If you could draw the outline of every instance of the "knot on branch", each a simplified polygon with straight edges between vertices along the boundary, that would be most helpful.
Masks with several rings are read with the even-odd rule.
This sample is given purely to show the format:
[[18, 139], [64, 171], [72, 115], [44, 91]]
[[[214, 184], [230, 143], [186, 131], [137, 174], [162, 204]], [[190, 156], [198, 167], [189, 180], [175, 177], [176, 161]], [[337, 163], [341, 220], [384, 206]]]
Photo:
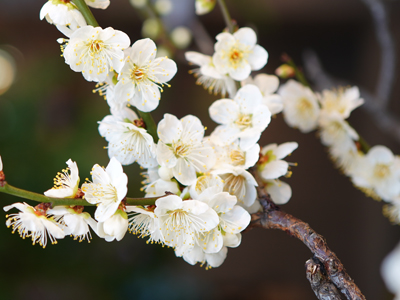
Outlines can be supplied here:
[[306, 269], [306, 278], [310, 283], [311, 287], [318, 299], [323, 300], [342, 300], [346, 299], [344, 295], [340, 292], [332, 282], [327, 274], [325, 269], [323, 265], [318, 258], [315, 257], [308, 260], [305, 265]]

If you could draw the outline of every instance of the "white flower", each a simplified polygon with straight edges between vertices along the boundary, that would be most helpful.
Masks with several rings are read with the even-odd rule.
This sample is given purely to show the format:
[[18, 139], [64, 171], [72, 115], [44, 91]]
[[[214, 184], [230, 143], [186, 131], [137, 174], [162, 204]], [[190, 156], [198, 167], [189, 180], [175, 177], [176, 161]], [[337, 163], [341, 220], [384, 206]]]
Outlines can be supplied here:
[[47, 244], [47, 235], [48, 235], [52, 244], [56, 244], [57, 243], [56, 239], [63, 239], [65, 236], [62, 225], [57, 223], [51, 218], [46, 218], [46, 211], [32, 207], [25, 203], [13, 203], [15, 204], [3, 207], [6, 212], [13, 208], [17, 208], [21, 211], [15, 214], [7, 215], [7, 219], [6, 223], [7, 227], [12, 226], [13, 232], [17, 231], [23, 239], [30, 236], [33, 244], [38, 243], [44, 248]]
[[223, 191], [224, 191], [236, 196], [239, 205], [245, 208], [247, 208], [253, 205], [257, 197], [257, 193], [256, 189], [257, 183], [253, 176], [247, 171], [242, 168], [238, 167], [232, 167], [228, 169], [219, 169], [212, 172], [213, 174], [217, 174], [223, 179], [224, 183]]
[[146, 186], [145, 191], [146, 192], [145, 197], [154, 197], [163, 196], [168, 192], [179, 195], [181, 193], [179, 187], [178, 183], [174, 180], [164, 180], [160, 178]]
[[[74, 198], [78, 190], [80, 180], [79, 175], [79, 171], [76, 163], [70, 159], [66, 162], [69, 167], [65, 169], [58, 173], [54, 179], [54, 184], [55, 186], [51, 189], [44, 192], [44, 196], [45, 195], [49, 197], [62, 198]], [[70, 173], [67, 172], [70, 171]]]
[[40, 18], [42, 21], [45, 17], [50, 24], [75, 27], [76, 28], [86, 26], [87, 24], [82, 14], [77, 8], [74, 4], [69, 1], [55, 0], [50, 0], [45, 3], [41, 9], [40, 14]]
[[195, 3], [195, 10], [197, 15], [202, 15], [208, 13], [214, 9], [216, 2], [216, 0], [196, 0]]
[[150, 207], [131, 206], [127, 206], [125, 211], [129, 212], [129, 219], [128, 217], [129, 225], [129, 231], [132, 233], [141, 237], [145, 237], [150, 236], [148, 243], [164, 243], [164, 238], [162, 234], [160, 226], [158, 217], [154, 213], [154, 206]]
[[219, 223], [219, 218], [216, 212], [205, 203], [197, 200], [188, 200], [184, 201], [178, 196], [174, 195], [170, 195], [156, 200], [156, 207], [154, 211], [155, 215], [159, 218], [162, 233], [165, 239], [165, 244], [175, 248], [178, 256], [193, 248], [199, 235], [200, 234], [214, 229]]
[[179, 121], [175, 116], [166, 113], [158, 125], [158, 134], [160, 139], [157, 146], [157, 157], [158, 163], [163, 167], [171, 168], [174, 176], [178, 181], [184, 185], [191, 185], [196, 179], [196, 172], [205, 172], [211, 168], [215, 162], [215, 154], [212, 148], [203, 144], [204, 128], [198, 118], [191, 115], [186, 116]]
[[0, 171], [3, 171], [3, 164], [1, 156], [0, 157]]
[[146, 129], [142, 128], [144, 124], [130, 108], [126, 107], [120, 110], [111, 109], [112, 115], [106, 116], [103, 120], [99, 122], [99, 133], [109, 142], [108, 149], [108, 154], [110, 158], [115, 157], [121, 164], [126, 165], [132, 164], [136, 161], [143, 167], [147, 168], [157, 166], [156, 155], [156, 146], [151, 135], [147, 133]]
[[194, 265], [198, 262], [200, 262], [201, 266], [206, 265], [205, 269], [207, 270], [211, 268], [215, 268], [221, 266], [224, 261], [227, 255], [227, 251], [228, 251], [227, 247], [222, 247], [220, 251], [216, 253], [205, 253], [200, 246], [196, 245], [195, 244], [194, 248], [184, 253], [182, 257], [187, 262], [192, 265]]
[[250, 74], [252, 70], [259, 70], [264, 67], [267, 62], [268, 54], [264, 48], [256, 44], [257, 40], [257, 37], [255, 33], [251, 28], [243, 27], [233, 34], [227, 33], [221, 33], [216, 36], [217, 42], [215, 45], [215, 52], [213, 56], [213, 63], [220, 74], [229, 74], [229, 76], [238, 81], [246, 79]]
[[316, 95], [311, 90], [311, 89], [293, 80], [289, 80], [286, 84], [282, 85], [278, 91], [278, 94], [281, 95], [284, 106], [283, 112], [286, 123], [291, 127], [298, 128], [301, 132], [306, 133], [316, 129], [320, 110]]
[[384, 260], [381, 267], [381, 273], [385, 283], [387, 287], [390, 291], [396, 295], [396, 297], [394, 300], [400, 299], [400, 243]]
[[212, 91], [216, 95], [220, 93], [223, 98], [228, 93], [230, 97], [234, 97], [236, 93], [236, 85], [234, 80], [230, 77], [224, 74], [220, 74], [216, 69], [212, 61], [212, 57], [196, 52], [190, 51], [185, 53], [185, 57], [189, 62], [199, 66], [199, 68], [193, 69], [190, 72], [194, 74], [197, 79], [196, 84], [201, 85], [211, 93]]
[[273, 179], [275, 180], [264, 180], [265, 185], [265, 189], [270, 196], [274, 203], [281, 205], [286, 204], [290, 199], [292, 195], [292, 190], [289, 184], [286, 183], [278, 179]]
[[376, 194], [384, 200], [389, 202], [400, 194], [400, 159], [398, 156], [394, 156], [392, 152], [387, 147], [378, 145], [371, 148], [366, 155], [362, 157], [358, 160], [357, 164], [352, 173], [352, 179], [354, 184], [362, 188], [369, 189], [373, 189]]
[[286, 161], [282, 160], [286, 156], [291, 154], [299, 145], [295, 142], [288, 142], [280, 145], [275, 144], [271, 144], [264, 147], [261, 151], [262, 156], [259, 162], [258, 169], [261, 174], [261, 177], [266, 180], [276, 179], [287, 174], [288, 173], [289, 165]]
[[[241, 241], [241, 236], [240, 232], [246, 228], [250, 222], [251, 216], [246, 210], [239, 206], [235, 205], [237, 201], [235, 196], [232, 196], [225, 192], [214, 193], [216, 192], [211, 186], [201, 193], [201, 195], [197, 199], [206, 203], [215, 210], [219, 217], [219, 223], [217, 227], [210, 231], [199, 235], [197, 242], [192, 249], [183, 253], [184, 260], [193, 265], [198, 262], [203, 263], [201, 264], [207, 263], [207, 267], [217, 267], [222, 264], [226, 257], [227, 251], [226, 247], [238, 247]], [[177, 257], [180, 254], [176, 251]]]
[[162, 92], [162, 86], [173, 78], [177, 71], [177, 67], [174, 61], [165, 57], [156, 58], [157, 49], [155, 43], [149, 38], [136, 41], [131, 48], [125, 49], [125, 56], [124, 65], [118, 77], [119, 81], [115, 88], [115, 96], [118, 100], [123, 102], [127, 101], [141, 111], [148, 112], [152, 111], [158, 106], [160, 98], [160, 89]]
[[117, 209], [114, 214], [105, 220], [98, 223], [97, 226], [97, 232], [99, 237], [103, 238], [108, 242], [112, 242], [115, 238], [118, 242], [124, 237], [128, 229], [128, 217], [125, 211], [121, 209]]
[[64, 50], [64, 54], [65, 62], [70, 66], [73, 71], [81, 72], [87, 81], [104, 82], [109, 72], [113, 70], [119, 72], [123, 65], [123, 57], [124, 59], [123, 49], [129, 47], [130, 41], [129, 37], [121, 31], [115, 30], [110, 27], [103, 29], [99, 27], [85, 26], [76, 30], [70, 37], [68, 44]]
[[277, 76], [273, 75], [262, 74], [258, 74], [252, 80], [252, 77], [249, 77], [243, 82], [245, 86], [247, 84], [252, 84], [257, 86], [260, 90], [262, 94], [263, 98], [262, 103], [268, 107], [272, 115], [275, 115], [283, 110], [283, 103], [280, 95], [274, 93], [277, 91], [279, 84], [279, 80]]
[[97, 233], [97, 222], [91, 217], [89, 213], [83, 211], [83, 206], [66, 207], [64, 206], [57, 206], [48, 210], [47, 213], [55, 216], [56, 221], [62, 224], [68, 226], [64, 230], [64, 234], [74, 236], [74, 240], [79, 239], [80, 242], [86, 238], [88, 242], [91, 237], [89, 226]]
[[255, 165], [259, 158], [260, 148], [259, 144], [255, 144], [247, 150], [243, 150], [240, 146], [238, 140], [225, 146], [216, 146], [215, 150], [217, 157], [217, 162], [213, 169], [225, 168], [230, 166], [241, 167], [247, 169]]
[[346, 144], [349, 143], [353, 144], [355, 148], [355, 143], [359, 138], [357, 132], [345, 121], [341, 117], [337, 115], [330, 115], [325, 113], [321, 110], [319, 121], [321, 141], [326, 146], [330, 146], [337, 145], [341, 147]]
[[242, 150], [247, 150], [255, 144], [259, 139], [261, 134], [268, 125], [271, 119], [271, 114], [267, 106], [262, 104], [262, 97], [261, 93], [257, 87], [253, 85], [246, 85], [237, 92], [234, 100], [227, 99], [223, 99], [216, 101], [210, 106], [209, 111], [211, 119], [219, 124], [211, 135], [216, 144], [225, 144], [230, 143], [240, 137], [240, 146]]
[[213, 189], [215, 194], [223, 191], [224, 182], [223, 181], [219, 176], [214, 174], [208, 173], [198, 177], [196, 180], [191, 186], [189, 190], [190, 196], [194, 199], [198, 199], [199, 195], [203, 193], [207, 189], [211, 188]]
[[89, 6], [95, 8], [102, 9], [106, 9], [110, 4], [110, 0], [85, 0], [85, 3]]
[[335, 115], [343, 119], [347, 119], [350, 115], [351, 111], [364, 103], [364, 100], [360, 98], [360, 95], [358, 87], [353, 87], [351, 88], [341, 88], [336, 91], [324, 90], [320, 98], [321, 108], [321, 112], [325, 113], [329, 115]]
[[329, 153], [335, 162], [343, 171], [347, 175], [351, 174], [352, 170], [356, 163], [358, 154], [356, 143], [359, 139], [357, 132], [344, 120], [338, 114], [331, 115], [321, 112], [319, 120], [319, 132], [321, 139], [321, 141], [324, 145], [329, 146]]
[[106, 169], [103, 168], [96, 164], [92, 170], [93, 183], [86, 183], [82, 185], [82, 190], [85, 194], [84, 198], [91, 204], [98, 204], [95, 214], [96, 221], [104, 222], [114, 214], [118, 208], [122, 200], [126, 196], [127, 190], [127, 181], [128, 179], [125, 173], [123, 173], [123, 168], [116, 158], [112, 157]]

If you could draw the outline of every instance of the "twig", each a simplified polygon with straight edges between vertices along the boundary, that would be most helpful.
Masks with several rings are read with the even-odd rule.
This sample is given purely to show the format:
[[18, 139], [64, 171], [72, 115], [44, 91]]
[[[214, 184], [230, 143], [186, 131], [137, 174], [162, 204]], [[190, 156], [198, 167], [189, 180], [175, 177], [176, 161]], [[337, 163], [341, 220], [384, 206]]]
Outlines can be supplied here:
[[[367, 111], [374, 120], [377, 126], [397, 140], [400, 141], [400, 121], [393, 114], [379, 105], [379, 101], [374, 96], [364, 89], [360, 89], [361, 94], [366, 103], [360, 107]], [[308, 50], [303, 53], [304, 66], [308, 77], [313, 81], [316, 90], [328, 89], [334, 86], [342, 85], [343, 86], [349, 85], [347, 82], [333, 78], [323, 68], [319, 59], [314, 51]]]
[[381, 60], [380, 71], [376, 91], [376, 99], [378, 106], [382, 109], [387, 109], [388, 104], [393, 86], [395, 75], [396, 60], [394, 43], [393, 38], [389, 29], [389, 24], [388, 15], [384, 3], [380, 0], [362, 0], [370, 11], [374, 22], [375, 31], [375, 35], [380, 46], [381, 54]]

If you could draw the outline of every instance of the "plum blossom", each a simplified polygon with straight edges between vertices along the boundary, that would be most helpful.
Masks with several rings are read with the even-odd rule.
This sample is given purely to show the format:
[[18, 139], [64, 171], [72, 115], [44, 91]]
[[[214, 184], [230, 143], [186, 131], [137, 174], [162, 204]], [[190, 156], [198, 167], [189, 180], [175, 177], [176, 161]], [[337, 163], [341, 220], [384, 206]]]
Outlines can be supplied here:
[[311, 131], [317, 128], [320, 109], [318, 103], [317, 97], [311, 90], [311, 89], [293, 80], [288, 80], [288, 82], [281, 86], [277, 93], [282, 97], [282, 99], [284, 106], [283, 112], [286, 123], [291, 127], [298, 128], [301, 132], [306, 133]]
[[189, 62], [199, 66], [199, 68], [192, 69], [190, 72], [194, 74], [197, 79], [196, 83], [202, 86], [210, 92], [208, 93], [214, 92], [215, 95], [220, 94], [224, 97], [228, 93], [230, 97], [234, 97], [236, 90], [236, 85], [234, 80], [230, 77], [224, 74], [220, 74], [216, 69], [212, 61], [212, 57], [196, 52], [190, 51], [185, 53], [185, 57]]
[[111, 216], [103, 221], [99, 221], [97, 225], [97, 232], [99, 237], [103, 238], [108, 242], [115, 240], [120, 241], [125, 235], [128, 229], [128, 217], [126, 212], [123, 209], [119, 208]]
[[91, 217], [89, 213], [83, 211], [83, 206], [65, 207], [67, 206], [57, 206], [48, 210], [46, 214], [54, 215], [55, 220], [59, 223], [65, 225], [64, 232], [67, 235], [73, 235], [75, 240], [79, 240], [80, 242], [86, 238], [89, 241], [91, 237], [89, 226], [97, 233], [97, 222]]
[[111, 109], [111, 115], [106, 116], [103, 120], [99, 122], [99, 129], [100, 135], [104, 137], [109, 142], [108, 149], [108, 154], [110, 158], [115, 157], [121, 164], [126, 165], [132, 164], [136, 161], [143, 167], [147, 168], [157, 166], [156, 155], [156, 146], [151, 135], [143, 128], [144, 124], [138, 117], [130, 108], [125, 107], [121, 110]]
[[[80, 181], [78, 168], [76, 163], [70, 159], [66, 162], [68, 167], [57, 174], [54, 180], [54, 184], [55, 186], [51, 189], [44, 192], [45, 195], [49, 197], [62, 198], [74, 198], [78, 191]], [[67, 172], [70, 171], [70, 173]]]
[[268, 54], [266, 50], [257, 44], [257, 36], [252, 28], [244, 27], [232, 34], [226, 32], [221, 33], [216, 36], [215, 52], [213, 56], [213, 62], [217, 70], [221, 74], [229, 74], [229, 76], [238, 81], [246, 79], [250, 74], [252, 70], [259, 70], [264, 67], [267, 62]]
[[71, 68], [74, 72], [82, 72], [82, 74], [87, 81], [104, 82], [110, 71], [116, 70], [119, 73], [123, 65], [124, 54], [122, 49], [129, 47], [130, 39], [124, 32], [116, 30], [110, 27], [103, 29], [99, 27], [85, 26], [78, 29], [72, 33], [68, 42], [67, 46], [65, 46], [63, 54], [65, 61]]
[[212, 140], [217, 144], [221, 145], [230, 143], [239, 138], [241, 149], [246, 150], [253, 146], [259, 139], [261, 134], [271, 121], [271, 113], [266, 105], [262, 104], [262, 95], [259, 89], [255, 86], [249, 84], [239, 89], [234, 99], [223, 99], [215, 101], [209, 108], [210, 117], [214, 121], [219, 124], [211, 135]]
[[396, 296], [394, 300], [400, 300], [400, 243], [383, 261], [381, 267], [381, 273], [385, 283], [388, 289]]
[[146, 112], [152, 111], [158, 106], [161, 95], [160, 90], [162, 91], [162, 86], [173, 78], [177, 71], [176, 63], [172, 60], [166, 57], [160, 57], [156, 58], [157, 49], [155, 43], [150, 39], [146, 38], [137, 41], [129, 48], [125, 50], [125, 57], [123, 66], [119, 73], [118, 82], [115, 87], [115, 96], [119, 101], [128, 102], [141, 111]]
[[357, 164], [352, 172], [352, 179], [354, 184], [364, 189], [371, 189], [382, 199], [389, 202], [399, 196], [400, 192], [400, 159], [398, 156], [394, 156], [392, 152], [387, 147], [378, 145], [371, 148], [365, 156], [361, 156], [357, 162]]
[[11, 226], [13, 230], [12, 232], [18, 231], [18, 232], [22, 238], [30, 237], [33, 245], [37, 243], [44, 248], [47, 244], [47, 235], [53, 245], [57, 243], [56, 239], [62, 239], [65, 237], [65, 233], [61, 224], [55, 222], [53, 218], [48, 218], [46, 215], [47, 208], [41, 209], [40, 204], [36, 207], [33, 207], [25, 203], [15, 203], [3, 208], [6, 212], [13, 208], [17, 208], [20, 212], [15, 214], [7, 215], [7, 219], [6, 223], [7, 227]]
[[180, 256], [193, 248], [199, 235], [199, 234], [207, 232], [215, 228], [219, 223], [219, 218], [217, 213], [210, 207], [207, 204], [197, 200], [188, 200], [184, 201], [178, 196], [174, 195], [170, 195], [156, 200], [156, 207], [154, 211], [155, 215], [159, 218], [162, 233], [165, 239], [165, 244], [175, 248], [176, 254]]
[[97, 204], [97, 208], [95, 212], [95, 217], [97, 221], [104, 222], [113, 215], [115, 214], [122, 200], [127, 195], [127, 183], [128, 179], [125, 173], [123, 173], [123, 169], [121, 163], [114, 157], [112, 157], [108, 165], [105, 169], [96, 164], [93, 168], [91, 173], [92, 173], [93, 182], [86, 183], [82, 185], [82, 191], [85, 193], [84, 197], [90, 204]]
[[268, 107], [272, 115], [279, 113], [283, 110], [283, 103], [280, 95], [275, 93], [279, 86], [279, 81], [278, 77], [274, 75], [263, 74], [259, 74], [254, 77], [255, 78], [249, 77], [241, 83], [245, 85], [248, 84], [252, 84], [257, 86], [260, 90], [263, 96], [262, 103]]
[[287, 174], [288, 173], [289, 165], [286, 161], [282, 160], [286, 156], [291, 154], [299, 145], [295, 142], [289, 142], [279, 145], [275, 144], [271, 144], [266, 146], [262, 148], [261, 153], [261, 157], [259, 161], [258, 169], [260, 173], [262, 178], [266, 180], [276, 179]]
[[191, 115], [186, 116], [179, 121], [175, 116], [169, 114], [165, 114], [163, 119], [159, 122], [157, 131], [160, 138], [157, 147], [157, 158], [158, 162], [162, 167], [166, 167], [172, 170], [173, 176], [181, 183], [185, 185], [191, 185], [196, 179], [196, 172], [205, 172], [211, 168], [215, 163], [215, 154], [212, 148], [203, 143], [204, 132], [204, 128], [199, 119]]
[[164, 243], [164, 238], [161, 231], [158, 217], [154, 214], [154, 206], [140, 207], [142, 206], [127, 206], [126, 211], [130, 214], [128, 219], [129, 223], [128, 227], [130, 232], [141, 237], [145, 237], [149, 236], [148, 243]]
[[324, 113], [328, 115], [336, 115], [343, 119], [347, 119], [350, 115], [351, 111], [364, 103], [364, 100], [360, 98], [360, 93], [358, 87], [354, 87], [350, 88], [341, 88], [336, 91], [328, 90], [324, 90], [319, 100], [321, 104], [321, 113]]
[[82, 14], [77, 8], [71, 1], [49, 0], [43, 6], [40, 11], [40, 19], [43, 20], [44, 18], [51, 24], [59, 26], [67, 26], [72, 28], [76, 28], [82, 27], [87, 25], [86, 21]]
[[110, 0], [85, 0], [85, 2], [88, 6], [99, 9], [106, 9], [110, 4]]

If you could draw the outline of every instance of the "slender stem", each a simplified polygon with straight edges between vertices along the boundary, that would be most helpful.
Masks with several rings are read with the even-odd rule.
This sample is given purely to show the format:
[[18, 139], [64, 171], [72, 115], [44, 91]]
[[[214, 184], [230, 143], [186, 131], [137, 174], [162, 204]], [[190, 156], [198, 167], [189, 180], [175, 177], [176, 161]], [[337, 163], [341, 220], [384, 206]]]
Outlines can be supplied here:
[[88, 7], [84, 0], [74, 0], [74, 4], [78, 7], [79, 11], [81, 12], [87, 23], [89, 25], [96, 27], [100, 26], [99, 25], [92, 13], [90, 9]]
[[234, 28], [231, 17], [229, 13], [228, 9], [224, 0], [218, 0], [218, 3], [222, 12], [224, 19], [230, 33], [233, 33], [234, 29]]
[[[18, 188], [12, 186], [3, 181], [4, 185], [0, 186], [0, 192], [26, 199], [31, 200], [42, 203], [51, 203], [53, 207], [62, 205], [67, 206], [73, 206], [77, 205], [84, 206], [95, 206], [95, 204], [88, 203], [85, 199], [61, 198], [56, 198], [48, 197], [44, 195], [37, 193], [32, 192]], [[156, 200], [161, 197], [153, 197], [151, 198], [126, 198], [126, 203], [129, 205], [154, 205]]]
[[287, 62], [287, 64], [293, 68], [295, 72], [295, 75], [299, 82], [300, 82], [305, 86], [309, 87], [310, 89], [310, 85], [307, 80], [304, 74], [297, 66], [293, 60], [294, 59], [289, 58]]
[[146, 129], [148, 133], [152, 136], [155, 143], [157, 143], [158, 142], [157, 127], [151, 114], [147, 112], [143, 112], [139, 110], [138, 111], [141, 118], [142, 118], [146, 125]]
[[[84, 0], [74, 0], [74, 2], [84, 17], [86, 21], [88, 24], [96, 27], [100, 25], [98, 23], [96, 20], [91, 11], [86, 4]], [[147, 128], [148, 133], [153, 137], [155, 143], [157, 143], [158, 139], [157, 132], [157, 128], [155, 123], [150, 113], [146, 113], [142, 112], [139, 111], [141, 117], [145, 123]]]

